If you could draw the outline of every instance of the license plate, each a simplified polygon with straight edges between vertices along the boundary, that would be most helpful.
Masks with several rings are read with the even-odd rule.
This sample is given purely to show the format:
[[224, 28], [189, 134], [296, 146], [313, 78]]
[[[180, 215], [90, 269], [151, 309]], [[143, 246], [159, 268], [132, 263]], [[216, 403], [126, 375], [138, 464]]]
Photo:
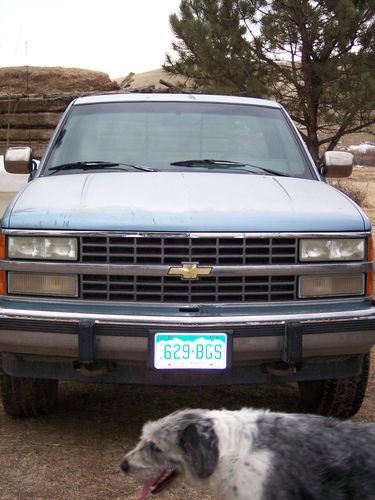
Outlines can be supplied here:
[[154, 339], [154, 367], [158, 369], [225, 369], [227, 366], [228, 352], [228, 335], [225, 333], [199, 334], [201, 333], [164, 333], [160, 332], [155, 334]]

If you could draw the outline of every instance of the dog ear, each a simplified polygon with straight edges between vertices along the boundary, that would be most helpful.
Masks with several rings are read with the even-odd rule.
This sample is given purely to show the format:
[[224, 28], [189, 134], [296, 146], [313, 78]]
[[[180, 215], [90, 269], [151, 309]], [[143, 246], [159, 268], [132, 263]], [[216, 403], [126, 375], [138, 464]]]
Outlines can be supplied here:
[[198, 477], [203, 479], [208, 477], [213, 473], [217, 463], [219, 454], [218, 445], [218, 438], [211, 421], [207, 420], [202, 420], [201, 422], [190, 424], [184, 429], [180, 437], [179, 445], [189, 458], [190, 465]]

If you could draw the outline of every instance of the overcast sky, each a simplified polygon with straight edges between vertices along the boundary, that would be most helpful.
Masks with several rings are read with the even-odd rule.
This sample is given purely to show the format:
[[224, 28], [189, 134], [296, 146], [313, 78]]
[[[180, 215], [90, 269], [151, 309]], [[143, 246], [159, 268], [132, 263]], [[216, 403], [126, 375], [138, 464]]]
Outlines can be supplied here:
[[169, 25], [169, 14], [177, 12], [181, 0], [0, 0], [0, 67], [22, 65], [75, 67], [103, 71], [109, 74], [112, 78], [124, 76], [131, 71], [138, 73], [156, 69], [164, 62], [165, 53], [171, 50], [172, 35]]

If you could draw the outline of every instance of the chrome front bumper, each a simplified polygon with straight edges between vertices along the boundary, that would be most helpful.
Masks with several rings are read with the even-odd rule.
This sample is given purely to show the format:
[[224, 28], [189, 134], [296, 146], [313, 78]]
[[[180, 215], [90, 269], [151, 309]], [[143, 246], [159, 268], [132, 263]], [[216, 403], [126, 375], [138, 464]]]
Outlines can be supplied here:
[[283, 359], [286, 336], [301, 335], [302, 359], [309, 358], [363, 353], [368, 352], [375, 343], [375, 306], [364, 309], [335, 312], [274, 315], [223, 315], [213, 316], [192, 314], [178, 316], [110, 314], [104, 314], [0, 308], [0, 351], [4, 352], [45, 356], [55, 356], [77, 359], [83, 342], [82, 331], [89, 328], [91, 332], [95, 359], [146, 362], [148, 357], [150, 333], [154, 331], [189, 331], [193, 332], [228, 331], [233, 337], [233, 364], [255, 360]]

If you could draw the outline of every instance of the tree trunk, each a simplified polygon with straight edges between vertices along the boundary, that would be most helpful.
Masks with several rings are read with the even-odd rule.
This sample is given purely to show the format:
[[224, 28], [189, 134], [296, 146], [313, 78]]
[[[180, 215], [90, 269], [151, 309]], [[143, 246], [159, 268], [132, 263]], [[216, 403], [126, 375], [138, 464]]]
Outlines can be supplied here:
[[317, 118], [319, 102], [319, 99], [317, 95], [317, 89], [314, 90], [313, 85], [314, 79], [311, 66], [312, 60], [312, 53], [313, 49], [306, 25], [307, 17], [305, 13], [307, 6], [304, 1], [301, 4], [301, 8], [298, 14], [298, 21], [301, 38], [301, 66], [304, 85], [304, 117], [306, 122], [307, 136], [307, 147], [315, 162], [317, 162], [319, 158], [319, 148], [318, 133]]

